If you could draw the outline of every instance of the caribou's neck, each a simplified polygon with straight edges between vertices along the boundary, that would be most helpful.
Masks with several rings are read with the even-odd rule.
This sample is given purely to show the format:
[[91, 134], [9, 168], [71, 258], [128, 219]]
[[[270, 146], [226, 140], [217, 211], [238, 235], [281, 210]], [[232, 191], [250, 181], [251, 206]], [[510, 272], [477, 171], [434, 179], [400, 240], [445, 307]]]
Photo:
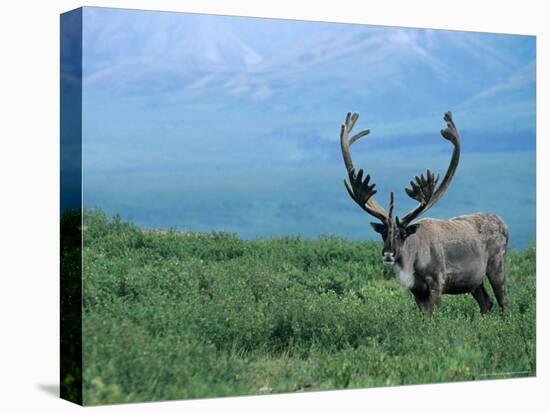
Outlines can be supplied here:
[[416, 258], [416, 236], [413, 234], [406, 239], [402, 247], [399, 259], [393, 267], [395, 273], [401, 285], [407, 289], [411, 289], [414, 285], [414, 265]]

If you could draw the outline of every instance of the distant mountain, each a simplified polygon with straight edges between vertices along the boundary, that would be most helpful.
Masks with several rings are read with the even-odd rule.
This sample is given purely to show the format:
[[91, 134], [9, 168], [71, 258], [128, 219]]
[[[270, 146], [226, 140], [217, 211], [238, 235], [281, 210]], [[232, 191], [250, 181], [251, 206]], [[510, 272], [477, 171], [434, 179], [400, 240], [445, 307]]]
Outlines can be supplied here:
[[[372, 129], [368, 145], [358, 144], [356, 151], [401, 150], [405, 154], [418, 148], [449, 149], [440, 141], [439, 130], [445, 126], [442, 117], [445, 111], [452, 110], [463, 137], [463, 151], [489, 152], [494, 151], [533, 150], [535, 143], [535, 47], [534, 37], [451, 31], [204, 15], [87, 8], [84, 14], [84, 129], [87, 142], [96, 146], [86, 158], [91, 164], [124, 163], [135, 167], [217, 162], [225, 165], [252, 162], [324, 162], [339, 158], [338, 139], [339, 127], [348, 110], [361, 113], [356, 129]], [[106, 147], [119, 151], [124, 157], [105, 157]]]
[[347, 107], [367, 110], [373, 121], [398, 121], [405, 125], [414, 125], [416, 119], [456, 107], [473, 113], [480, 107], [516, 104], [519, 110], [532, 110], [528, 103], [534, 100], [535, 80], [534, 41], [526, 41], [528, 37], [438, 30], [264, 19], [256, 19], [219, 16], [85, 8], [85, 86], [90, 94], [116, 92], [119, 96], [125, 92], [149, 94], [148, 99], [162, 99], [151, 94], [162, 93], [166, 102], [196, 102], [197, 98], [214, 96], [231, 104], [256, 105], [261, 102], [265, 108], [283, 108], [288, 111], [315, 109], [324, 113]]

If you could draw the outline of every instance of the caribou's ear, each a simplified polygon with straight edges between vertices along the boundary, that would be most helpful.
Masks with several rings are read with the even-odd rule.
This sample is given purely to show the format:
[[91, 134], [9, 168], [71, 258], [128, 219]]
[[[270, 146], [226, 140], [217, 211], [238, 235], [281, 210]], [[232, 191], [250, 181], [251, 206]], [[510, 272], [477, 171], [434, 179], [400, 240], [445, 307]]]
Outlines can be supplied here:
[[386, 225], [375, 222], [372, 222], [370, 223], [375, 232], [380, 233], [378, 234], [383, 234], [384, 228], [385, 230], [385, 226]]
[[417, 230], [418, 226], [418, 224], [414, 224], [407, 226], [406, 229], [407, 236], [414, 234]]

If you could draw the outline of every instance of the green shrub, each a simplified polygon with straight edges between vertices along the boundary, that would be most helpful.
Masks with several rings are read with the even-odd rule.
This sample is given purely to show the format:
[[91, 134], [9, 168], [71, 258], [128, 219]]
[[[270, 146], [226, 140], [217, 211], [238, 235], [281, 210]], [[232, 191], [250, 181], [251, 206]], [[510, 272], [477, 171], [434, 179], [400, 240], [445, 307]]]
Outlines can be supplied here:
[[535, 374], [535, 249], [532, 245], [522, 251], [510, 251], [507, 258], [511, 309], [504, 315], [496, 308], [488, 315], [481, 316], [476, 302], [470, 295], [444, 296], [443, 303], [429, 320], [419, 312], [410, 293], [402, 289], [380, 259], [381, 243], [350, 241], [336, 237], [323, 237], [313, 240], [290, 237], [272, 239], [244, 240], [227, 233], [197, 233], [144, 229], [97, 211], [87, 211], [84, 215], [83, 281], [84, 387], [84, 402], [89, 404], [373, 386], [525, 376]]

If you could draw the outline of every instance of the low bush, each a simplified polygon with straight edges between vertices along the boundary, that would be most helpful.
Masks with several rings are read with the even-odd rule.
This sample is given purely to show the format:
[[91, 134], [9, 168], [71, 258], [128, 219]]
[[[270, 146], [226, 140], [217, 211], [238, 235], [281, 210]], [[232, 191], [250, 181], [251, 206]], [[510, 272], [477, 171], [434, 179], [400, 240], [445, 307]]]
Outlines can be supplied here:
[[351, 241], [335, 237], [323, 237], [313, 240], [288, 237], [274, 239], [244, 240], [227, 233], [198, 233], [142, 229], [115, 216], [111, 218], [98, 211], [86, 211], [84, 218], [83, 268], [84, 402], [90, 404], [374, 386], [527, 376], [535, 374], [535, 247], [509, 252], [507, 262], [511, 307], [505, 315], [495, 307], [490, 314], [481, 317], [476, 301], [469, 295], [445, 296], [442, 304], [429, 319], [419, 312], [410, 293], [400, 288], [392, 273], [380, 263], [380, 243]]

